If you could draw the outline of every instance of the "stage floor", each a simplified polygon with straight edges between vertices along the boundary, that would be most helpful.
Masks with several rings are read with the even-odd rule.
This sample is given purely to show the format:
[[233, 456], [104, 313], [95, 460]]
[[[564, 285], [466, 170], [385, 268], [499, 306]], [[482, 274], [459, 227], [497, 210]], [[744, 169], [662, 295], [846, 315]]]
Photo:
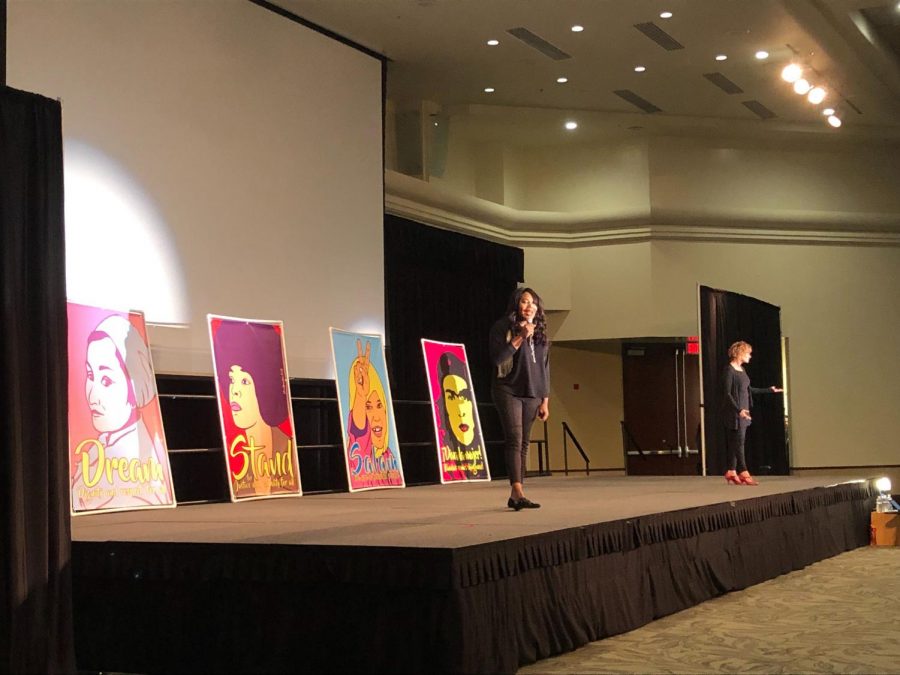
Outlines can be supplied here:
[[560, 476], [533, 478], [526, 484], [529, 498], [542, 504], [542, 509], [515, 512], [505, 506], [509, 488], [505, 481], [431, 486], [262, 500], [250, 502], [182, 505], [176, 508], [90, 515], [73, 518], [72, 535], [75, 542], [154, 542], [404, 547], [454, 549], [655, 514], [783, 494], [848, 482], [847, 477], [812, 476], [808, 477], [764, 476], [757, 487], [727, 485], [722, 477], [599, 476]]

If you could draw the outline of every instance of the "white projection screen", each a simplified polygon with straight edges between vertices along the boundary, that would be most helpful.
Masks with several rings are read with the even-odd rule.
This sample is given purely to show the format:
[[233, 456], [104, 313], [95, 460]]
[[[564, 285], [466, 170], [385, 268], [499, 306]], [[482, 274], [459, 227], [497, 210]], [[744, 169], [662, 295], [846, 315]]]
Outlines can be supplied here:
[[383, 260], [382, 60], [245, 0], [10, 0], [8, 4], [7, 81], [10, 86], [62, 100], [64, 134], [66, 210], [67, 290], [71, 301], [122, 310], [145, 311], [157, 372], [207, 374], [213, 371], [205, 318], [207, 313], [284, 321], [290, 376], [333, 378], [328, 326], [371, 333], [384, 331]]

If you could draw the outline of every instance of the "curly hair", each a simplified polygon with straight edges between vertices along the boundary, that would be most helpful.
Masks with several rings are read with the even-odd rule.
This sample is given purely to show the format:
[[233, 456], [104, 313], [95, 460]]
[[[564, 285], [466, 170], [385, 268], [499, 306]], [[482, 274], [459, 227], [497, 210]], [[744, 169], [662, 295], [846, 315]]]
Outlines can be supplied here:
[[537, 311], [534, 318], [535, 331], [534, 332], [534, 339], [535, 343], [545, 345], [549, 343], [549, 338], [547, 334], [546, 321], [543, 302], [539, 295], [529, 287], [522, 287], [516, 289], [512, 294], [508, 303], [506, 311], [510, 322], [510, 330], [515, 331], [515, 325], [523, 319], [519, 313], [519, 303], [522, 297], [525, 293], [529, 293], [532, 297], [537, 306]]
[[748, 343], [744, 341], [737, 341], [730, 346], [728, 350], [728, 357], [732, 360], [739, 358], [740, 355], [747, 351], [752, 350], [752, 346]]

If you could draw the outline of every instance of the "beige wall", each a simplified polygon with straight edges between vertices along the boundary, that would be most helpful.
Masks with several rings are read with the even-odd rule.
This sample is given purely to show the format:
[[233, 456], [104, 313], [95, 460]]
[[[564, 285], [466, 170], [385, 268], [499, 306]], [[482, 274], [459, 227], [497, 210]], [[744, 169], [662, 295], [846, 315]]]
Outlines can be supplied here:
[[[658, 241], [649, 243], [587, 247], [570, 249], [571, 310], [560, 316], [554, 337], [558, 341], [653, 335], [689, 335], [697, 332], [697, 283], [750, 295], [782, 307], [782, 331], [790, 340], [793, 465], [799, 467], [900, 465], [900, 453], [896, 441], [896, 421], [900, 407], [900, 380], [890, 374], [890, 347], [900, 330], [900, 249], [879, 247]], [[602, 407], [602, 417], [565, 402], [563, 406], [572, 426], [612, 428], [619, 422], [622, 407]], [[552, 287], [553, 249], [535, 249], [526, 252], [526, 278], [540, 291], [542, 281]], [[577, 359], [564, 352], [564, 363], [571, 358], [588, 373], [591, 359], [597, 360], [596, 376], [614, 377], [599, 365], [606, 358], [592, 354]]]

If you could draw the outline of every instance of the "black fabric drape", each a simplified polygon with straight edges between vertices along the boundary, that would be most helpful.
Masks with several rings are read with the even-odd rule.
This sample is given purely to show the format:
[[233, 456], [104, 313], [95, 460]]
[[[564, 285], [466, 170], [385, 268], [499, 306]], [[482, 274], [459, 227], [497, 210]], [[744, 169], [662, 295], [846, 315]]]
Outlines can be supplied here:
[[[753, 356], [746, 369], [754, 389], [782, 385], [782, 368], [780, 308], [752, 297], [700, 286], [700, 301], [703, 386], [707, 474], [725, 473], [727, 460], [725, 430], [721, 409], [722, 403], [721, 380], [723, 372], [729, 362], [727, 351], [730, 345], [739, 340], [747, 342], [753, 346]], [[785, 475], [789, 473], [789, 461], [786, 441], [783, 396], [779, 394], [766, 394], [753, 397], [752, 424], [748, 431], [745, 445], [748, 467], [751, 473]]]
[[401, 452], [407, 483], [438, 482], [439, 476], [434, 449], [434, 433], [430, 410], [426, 406], [397, 404], [398, 400], [427, 401], [429, 397], [420, 342], [421, 338], [465, 344], [474, 386], [492, 475], [497, 477], [505, 475], [501, 427], [490, 397], [491, 370], [488, 349], [488, 333], [493, 322], [504, 312], [509, 296], [524, 276], [524, 253], [521, 249], [431, 227], [396, 216], [385, 215], [384, 229], [385, 307], [388, 361], [399, 436], [406, 442], [401, 442]]
[[2, 276], [2, 342], [0, 363], [4, 384], [0, 389], [2, 451], [0, 455], [0, 652], [0, 672], [65, 672], [74, 670], [71, 613], [70, 526], [68, 503], [66, 307], [61, 112], [59, 102], [3, 87], [0, 92], [0, 272]]

